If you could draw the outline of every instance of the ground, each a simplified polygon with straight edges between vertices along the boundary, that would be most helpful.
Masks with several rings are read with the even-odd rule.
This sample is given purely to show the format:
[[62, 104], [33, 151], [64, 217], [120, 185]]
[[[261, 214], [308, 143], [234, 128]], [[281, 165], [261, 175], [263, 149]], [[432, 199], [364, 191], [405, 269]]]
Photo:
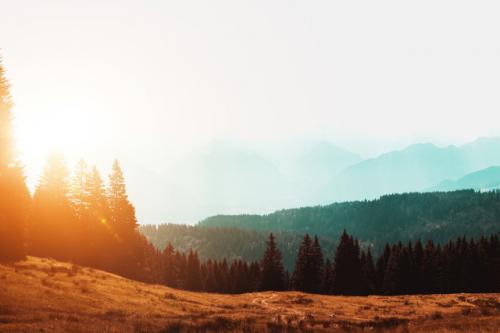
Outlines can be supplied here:
[[144, 332], [329, 332], [500, 332], [500, 294], [469, 294], [353, 297], [312, 295], [296, 292], [267, 292], [236, 295], [224, 295], [181, 291], [158, 285], [150, 285], [126, 279], [116, 275], [93, 269], [47, 259], [31, 257], [15, 264], [0, 265], [0, 332]]

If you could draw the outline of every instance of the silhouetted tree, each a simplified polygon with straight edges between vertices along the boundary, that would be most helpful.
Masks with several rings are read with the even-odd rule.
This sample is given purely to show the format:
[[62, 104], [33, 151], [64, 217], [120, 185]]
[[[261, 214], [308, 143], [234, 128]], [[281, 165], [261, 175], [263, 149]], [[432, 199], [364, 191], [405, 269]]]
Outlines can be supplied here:
[[334, 265], [335, 273], [334, 278], [333, 291], [335, 294], [346, 295], [361, 295], [364, 293], [363, 286], [363, 279], [361, 270], [360, 255], [360, 251], [358, 243], [344, 231], [340, 239], [335, 256], [335, 261]]
[[296, 263], [294, 271], [292, 277], [291, 285], [294, 290], [304, 291], [308, 291], [310, 288], [310, 268], [311, 264], [310, 260], [312, 241], [309, 235], [306, 234], [300, 246], [296, 259]]
[[297, 256], [295, 269], [292, 278], [292, 289], [312, 293], [317, 293], [321, 292], [323, 279], [323, 254], [317, 237], [312, 241], [308, 234], [306, 234], [301, 245]]
[[389, 295], [402, 294], [408, 294], [410, 291], [411, 272], [412, 265], [409, 253], [408, 248], [404, 247], [400, 243], [391, 250], [391, 254], [384, 277], [383, 288], [384, 293]]
[[177, 281], [176, 272], [175, 252], [171, 243], [169, 243], [164, 250], [162, 254], [163, 267], [164, 273], [163, 283], [164, 283], [168, 286], [172, 287], [176, 287], [176, 279]]
[[363, 282], [364, 294], [372, 294], [376, 293], [376, 272], [370, 247], [366, 252], [363, 251], [360, 259], [361, 263], [361, 267], [363, 278]]
[[274, 237], [272, 233], [271, 233], [268, 240], [266, 249], [263, 256], [261, 264], [261, 274], [260, 287], [259, 289], [264, 291], [269, 290], [274, 290], [279, 291], [285, 289], [285, 283], [286, 285], [284, 269], [282, 263], [282, 259], [281, 254], [276, 245]]
[[189, 290], [196, 291], [202, 291], [202, 282], [200, 268], [200, 264], [197, 253], [191, 249], [189, 253], [187, 258], [187, 262], [185, 282], [185, 288]]
[[327, 259], [324, 266], [323, 280], [322, 283], [322, 293], [327, 295], [332, 294], [333, 290], [334, 270], [332, 265], [329, 259]]

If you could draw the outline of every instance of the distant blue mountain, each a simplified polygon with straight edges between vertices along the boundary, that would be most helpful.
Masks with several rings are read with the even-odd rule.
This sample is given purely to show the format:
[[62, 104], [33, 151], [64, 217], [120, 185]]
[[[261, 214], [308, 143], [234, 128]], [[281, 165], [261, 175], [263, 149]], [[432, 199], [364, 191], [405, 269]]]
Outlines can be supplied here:
[[483, 138], [461, 146], [438, 147], [432, 144], [418, 144], [412, 145], [402, 150], [390, 152], [375, 158], [363, 161], [347, 168], [343, 171], [323, 189], [322, 197], [326, 198], [323, 203], [335, 201], [370, 199], [386, 194], [419, 191], [424, 191], [447, 179], [457, 179], [469, 173], [495, 165], [500, 165], [500, 138]]
[[468, 174], [461, 178], [457, 180], [446, 180], [431, 188], [427, 191], [452, 191], [462, 189], [487, 190], [492, 190], [500, 188], [500, 166], [493, 166]]

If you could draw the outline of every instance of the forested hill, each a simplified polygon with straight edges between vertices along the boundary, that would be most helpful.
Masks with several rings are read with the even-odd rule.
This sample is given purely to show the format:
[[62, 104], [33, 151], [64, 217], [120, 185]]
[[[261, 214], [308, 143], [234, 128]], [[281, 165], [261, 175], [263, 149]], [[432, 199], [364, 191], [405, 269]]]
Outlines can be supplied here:
[[200, 222], [198, 226], [215, 227], [231, 227], [264, 231], [283, 231], [301, 234], [317, 234], [329, 239], [337, 239], [344, 229], [358, 237], [360, 241], [372, 243], [377, 247], [389, 242], [432, 239], [437, 242], [442, 243], [459, 236], [476, 237], [500, 232], [500, 191], [482, 193], [471, 190], [462, 190], [452, 192], [412, 193], [386, 195], [376, 200], [335, 203], [330, 205], [281, 210], [268, 215], [221, 215], [210, 217]]

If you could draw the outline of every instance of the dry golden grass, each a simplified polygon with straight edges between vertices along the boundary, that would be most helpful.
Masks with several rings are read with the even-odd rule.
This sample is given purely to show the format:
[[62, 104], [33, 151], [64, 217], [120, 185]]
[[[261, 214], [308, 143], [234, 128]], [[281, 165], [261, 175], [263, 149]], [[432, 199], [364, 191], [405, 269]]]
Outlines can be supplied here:
[[384, 297], [380, 296], [352, 297], [311, 295], [295, 292], [272, 292], [231, 295], [185, 292], [158, 285], [150, 285], [130, 280], [105, 272], [47, 259], [30, 257], [26, 260], [12, 265], [0, 265], [0, 332], [132, 332], [136, 333], [157, 332], [380, 332], [500, 332], [500, 294], [466, 294]]

